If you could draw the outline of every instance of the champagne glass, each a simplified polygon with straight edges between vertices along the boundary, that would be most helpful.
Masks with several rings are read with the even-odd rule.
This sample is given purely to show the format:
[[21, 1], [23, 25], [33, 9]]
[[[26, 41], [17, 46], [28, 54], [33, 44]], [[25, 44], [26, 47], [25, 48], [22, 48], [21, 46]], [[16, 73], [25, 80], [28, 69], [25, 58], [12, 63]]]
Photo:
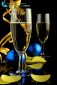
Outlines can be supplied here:
[[47, 41], [50, 29], [50, 14], [48, 13], [44, 13], [46, 14], [37, 14], [37, 18], [36, 27], [37, 34], [39, 38], [39, 40], [42, 46], [42, 51], [41, 55], [44, 57], [45, 57], [44, 48], [44, 43]]
[[[26, 53], [25, 53], [27, 49], [30, 42], [31, 35], [32, 29], [32, 17], [31, 10], [30, 6], [25, 4], [26, 5], [23, 4], [23, 5], [18, 6], [20, 7], [14, 8], [11, 10], [11, 17], [10, 30], [12, 34], [13, 44], [15, 49], [19, 56], [18, 70], [19, 73], [26, 72], [25, 66], [23, 65], [26, 65], [24, 63], [25, 63], [27, 62], [25, 62], [23, 63], [22, 58], [23, 55], [27, 56], [26, 55]], [[20, 60], [21, 58], [21, 62]]]

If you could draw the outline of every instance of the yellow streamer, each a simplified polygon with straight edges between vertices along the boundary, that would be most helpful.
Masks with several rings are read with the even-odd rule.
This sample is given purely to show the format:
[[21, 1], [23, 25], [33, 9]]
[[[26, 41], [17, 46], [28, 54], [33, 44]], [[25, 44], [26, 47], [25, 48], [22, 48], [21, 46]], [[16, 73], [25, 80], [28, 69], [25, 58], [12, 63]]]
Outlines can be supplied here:
[[43, 64], [42, 63], [38, 63], [36, 64], [28, 65], [28, 67], [30, 67], [32, 69], [39, 69], [43, 67]]
[[16, 75], [7, 76], [9, 75], [1, 75], [1, 79], [6, 82], [10, 83], [20, 81], [21, 80], [21, 76], [16, 76], [18, 75], [14, 76]]
[[7, 48], [1, 47], [0, 50], [0, 52], [6, 55], [8, 53], [9, 49]]
[[45, 82], [50, 79], [51, 75], [50, 74], [46, 75], [39, 75], [31, 74], [32, 79], [37, 82]]
[[3, 85], [6, 84], [8, 85], [9, 83], [2, 80], [0, 76], [0, 85], [3, 84]]

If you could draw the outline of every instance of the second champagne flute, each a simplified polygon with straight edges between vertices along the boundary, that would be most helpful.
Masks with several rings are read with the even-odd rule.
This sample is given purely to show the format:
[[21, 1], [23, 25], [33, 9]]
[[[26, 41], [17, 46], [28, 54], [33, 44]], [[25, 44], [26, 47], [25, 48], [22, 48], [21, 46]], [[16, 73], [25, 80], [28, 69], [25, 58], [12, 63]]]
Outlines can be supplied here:
[[37, 18], [36, 27], [37, 34], [40, 42], [41, 42], [42, 48], [42, 55], [41, 53], [42, 57], [45, 57], [44, 48], [44, 44], [47, 40], [49, 35], [50, 27], [50, 14], [48, 13], [44, 13], [46, 14], [37, 14]]

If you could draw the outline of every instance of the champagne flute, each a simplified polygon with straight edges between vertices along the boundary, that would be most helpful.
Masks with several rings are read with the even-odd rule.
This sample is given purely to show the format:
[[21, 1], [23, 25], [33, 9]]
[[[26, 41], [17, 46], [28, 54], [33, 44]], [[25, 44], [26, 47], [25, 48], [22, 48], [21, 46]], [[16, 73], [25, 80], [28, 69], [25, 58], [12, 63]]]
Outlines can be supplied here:
[[50, 14], [48, 13], [44, 13], [46, 14], [37, 14], [37, 18], [36, 27], [37, 34], [39, 38], [39, 40], [42, 46], [42, 54], [40, 54], [44, 57], [45, 57], [44, 48], [44, 43], [47, 41], [50, 29]]
[[[27, 49], [30, 42], [31, 35], [32, 29], [32, 21], [31, 8], [30, 9], [29, 5], [23, 5], [25, 4], [18, 6], [20, 7], [14, 8], [11, 10], [11, 19], [10, 30], [12, 34], [13, 44], [15, 49], [19, 56], [18, 70], [19, 73], [26, 72], [25, 68], [24, 63], [27, 63], [25, 62], [23, 63], [22, 59], [22, 55], [25, 55], [26, 57], [26, 53], [25, 53]], [[20, 60], [21, 58], [21, 62]]]

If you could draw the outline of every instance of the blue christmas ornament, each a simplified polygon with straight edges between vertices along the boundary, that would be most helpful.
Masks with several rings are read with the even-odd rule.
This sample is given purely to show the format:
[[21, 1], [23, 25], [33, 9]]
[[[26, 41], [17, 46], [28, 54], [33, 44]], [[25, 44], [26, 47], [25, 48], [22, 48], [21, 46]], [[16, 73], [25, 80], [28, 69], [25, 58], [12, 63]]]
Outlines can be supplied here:
[[[17, 52], [13, 50], [10, 51], [7, 53], [6, 58], [8, 60], [14, 61], [14, 57], [18, 57], [18, 55]], [[19, 56], [20, 57], [20, 62], [22, 61], [22, 62], [25, 62], [26, 58], [25, 56], [27, 56], [24, 54], [22, 55], [22, 58], [21, 58], [21, 56]], [[21, 60], [22, 59], [22, 60]]]
[[40, 54], [42, 50], [41, 46], [37, 43], [33, 43], [35, 44], [31, 44], [28, 49], [29, 53], [32, 53], [34, 55], [32, 56], [36, 56], [40, 55]]
[[8, 52], [6, 56], [7, 61], [8, 60], [12, 60], [10, 61], [14, 60], [14, 50], [12, 50]]
[[33, 47], [34, 51], [34, 54], [35, 56], [40, 55], [40, 54], [42, 50], [41, 46], [37, 43], [34, 43]]
[[33, 51], [33, 45], [32, 44], [28, 47], [28, 51], [32, 53]]

